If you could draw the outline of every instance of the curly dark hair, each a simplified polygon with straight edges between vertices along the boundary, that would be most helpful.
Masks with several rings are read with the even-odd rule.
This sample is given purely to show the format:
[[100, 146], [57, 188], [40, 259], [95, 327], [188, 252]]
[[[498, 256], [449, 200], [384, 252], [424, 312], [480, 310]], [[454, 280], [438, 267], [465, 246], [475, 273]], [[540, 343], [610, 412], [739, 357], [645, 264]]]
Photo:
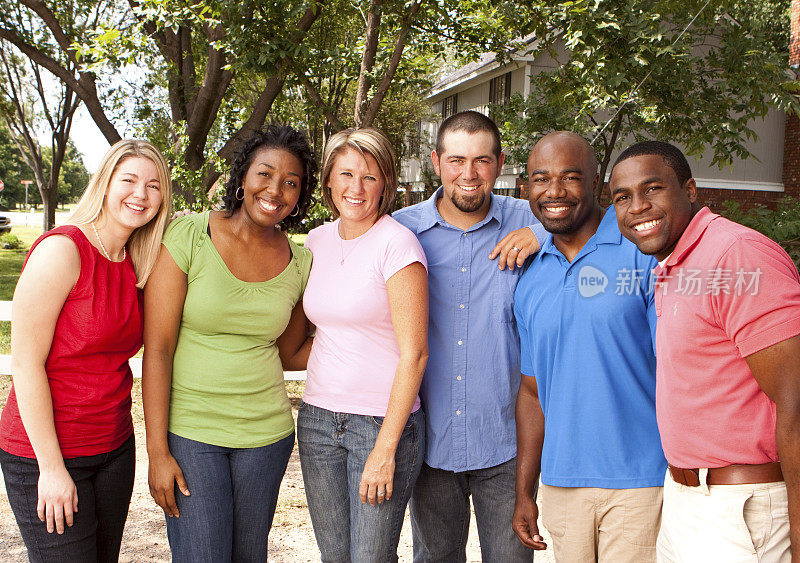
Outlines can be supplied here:
[[317, 175], [318, 167], [316, 157], [304, 134], [287, 125], [267, 125], [263, 131], [255, 131], [236, 153], [231, 165], [229, 177], [225, 185], [225, 192], [222, 198], [224, 208], [230, 217], [243, 203], [235, 197], [236, 190], [240, 187], [256, 152], [262, 148], [274, 148], [287, 151], [299, 159], [303, 168], [303, 174], [298, 202], [299, 213], [295, 216], [287, 216], [281, 223], [284, 230], [299, 228], [310, 207], [317, 201], [313, 196], [318, 183]]

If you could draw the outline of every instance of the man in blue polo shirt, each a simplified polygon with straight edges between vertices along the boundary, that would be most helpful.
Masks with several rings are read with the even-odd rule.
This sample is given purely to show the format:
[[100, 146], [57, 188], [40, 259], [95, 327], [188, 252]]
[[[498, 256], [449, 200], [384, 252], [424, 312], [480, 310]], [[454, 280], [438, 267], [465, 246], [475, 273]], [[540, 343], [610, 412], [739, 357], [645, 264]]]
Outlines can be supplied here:
[[528, 161], [531, 209], [551, 234], [518, 283], [514, 308], [521, 341], [521, 380], [516, 409], [518, 456], [514, 529], [522, 542], [536, 550], [546, 548], [539, 533], [534, 489], [541, 473], [543, 522], [553, 538], [556, 560], [575, 562], [597, 561], [634, 562], [655, 561], [655, 543], [660, 523], [662, 490], [666, 466], [655, 417], [655, 359], [652, 341], [656, 322], [650, 272], [657, 263], [621, 236], [613, 208], [603, 210], [593, 196], [599, 179], [594, 151], [584, 139], [574, 133], [558, 132], [546, 136], [533, 148]]
[[[443, 185], [429, 200], [396, 212], [393, 216], [416, 234], [427, 255], [430, 308], [429, 331], [429, 359], [420, 391], [426, 418], [427, 446], [423, 466], [412, 495], [411, 510], [415, 562], [464, 561], [470, 518], [470, 494], [474, 504], [483, 561], [508, 563], [532, 561], [533, 552], [518, 541], [511, 528], [514, 498], [516, 444], [514, 418], [514, 406], [519, 385], [519, 343], [513, 312], [513, 295], [521, 270], [500, 268], [488, 256], [509, 232], [537, 223], [525, 201], [491, 194], [504, 160], [497, 127], [487, 116], [471, 111], [454, 114], [440, 125], [432, 161]], [[511, 259], [527, 252], [527, 247], [521, 241], [511, 248]], [[547, 234], [539, 227], [538, 238], [543, 239]]]

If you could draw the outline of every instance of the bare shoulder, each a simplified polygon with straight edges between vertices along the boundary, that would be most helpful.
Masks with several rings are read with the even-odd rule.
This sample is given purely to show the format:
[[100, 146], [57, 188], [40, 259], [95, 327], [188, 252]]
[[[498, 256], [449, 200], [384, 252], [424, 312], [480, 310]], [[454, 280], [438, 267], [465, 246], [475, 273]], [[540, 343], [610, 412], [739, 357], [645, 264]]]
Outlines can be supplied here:
[[80, 273], [81, 263], [78, 248], [71, 238], [65, 235], [54, 235], [46, 238], [39, 243], [30, 254], [17, 286], [17, 290], [27, 287], [50, 288], [58, 292], [65, 287], [71, 289], [77, 281]]

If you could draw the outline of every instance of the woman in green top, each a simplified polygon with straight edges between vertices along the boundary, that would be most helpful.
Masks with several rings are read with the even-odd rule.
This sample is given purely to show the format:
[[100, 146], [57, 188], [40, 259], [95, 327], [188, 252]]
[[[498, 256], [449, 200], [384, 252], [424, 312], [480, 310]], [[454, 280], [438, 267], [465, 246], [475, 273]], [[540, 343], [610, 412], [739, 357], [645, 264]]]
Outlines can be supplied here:
[[294, 428], [281, 365], [297, 348], [296, 338], [281, 336], [288, 327], [287, 335], [304, 333], [301, 297], [310, 271], [311, 254], [293, 243], [278, 227], [296, 225], [308, 210], [316, 184], [316, 160], [304, 136], [291, 128], [270, 126], [263, 132], [257, 132], [235, 157], [223, 200], [225, 209], [179, 218], [171, 224], [163, 240], [163, 247], [145, 291], [143, 390], [151, 495], [166, 512], [168, 537], [174, 561], [208, 562], [243, 561], [267, 561], [267, 538], [277, 502], [278, 489], [294, 444]]

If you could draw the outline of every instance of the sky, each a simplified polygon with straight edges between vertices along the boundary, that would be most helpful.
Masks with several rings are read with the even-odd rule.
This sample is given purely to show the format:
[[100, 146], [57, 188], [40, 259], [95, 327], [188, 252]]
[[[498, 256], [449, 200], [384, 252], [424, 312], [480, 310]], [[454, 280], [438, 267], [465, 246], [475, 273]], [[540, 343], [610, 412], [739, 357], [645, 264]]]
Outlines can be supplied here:
[[82, 103], [81, 106], [77, 109], [70, 134], [70, 138], [78, 150], [83, 156], [83, 161], [89, 173], [93, 173], [97, 168], [98, 164], [109, 147], [109, 144], [89, 115]]

